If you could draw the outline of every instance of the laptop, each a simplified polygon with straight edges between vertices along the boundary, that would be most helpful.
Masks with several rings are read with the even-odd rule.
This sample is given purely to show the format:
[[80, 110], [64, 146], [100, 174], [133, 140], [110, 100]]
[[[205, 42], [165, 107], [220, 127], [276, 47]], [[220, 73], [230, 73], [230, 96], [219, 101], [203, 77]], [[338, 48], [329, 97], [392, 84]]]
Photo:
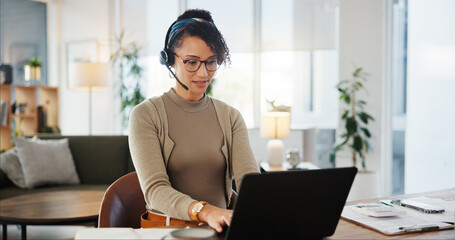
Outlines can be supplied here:
[[295, 171], [278, 172], [258, 174], [249, 174], [244, 176], [240, 190], [234, 206], [234, 212], [230, 226], [221, 238], [226, 240], [241, 239], [318, 239], [333, 235], [351, 187], [352, 183], [357, 172], [357, 167], [341, 168]]

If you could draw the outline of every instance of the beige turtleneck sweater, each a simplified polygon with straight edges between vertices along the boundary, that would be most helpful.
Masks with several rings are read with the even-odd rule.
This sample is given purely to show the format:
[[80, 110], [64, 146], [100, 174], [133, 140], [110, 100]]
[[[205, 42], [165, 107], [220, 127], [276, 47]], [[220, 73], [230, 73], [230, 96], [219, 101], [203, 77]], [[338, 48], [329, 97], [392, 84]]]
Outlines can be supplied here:
[[[201, 102], [195, 103], [199, 113], [193, 115], [182, 109], [189, 110], [186, 105], [191, 103], [179, 97], [172, 90], [161, 96], [148, 99], [135, 107], [130, 115], [129, 132], [129, 143], [132, 159], [135, 166], [147, 205], [147, 209], [160, 211], [171, 217], [189, 220], [188, 209], [192, 201], [208, 201], [200, 198], [208, 198], [216, 205], [225, 200], [221, 205], [229, 206], [232, 189], [232, 180], [234, 177], [237, 184], [241, 188], [241, 178], [247, 173], [258, 173], [259, 169], [251, 149], [246, 126], [241, 115], [237, 110], [218, 100], [205, 96]], [[203, 185], [198, 178], [215, 179], [213, 183]], [[196, 127], [185, 123], [203, 121], [202, 127]], [[208, 172], [201, 175], [198, 166], [204, 168]], [[203, 148], [209, 140], [210, 150]], [[205, 119], [199, 119], [197, 114], [203, 115]], [[205, 165], [212, 160], [211, 167]], [[181, 133], [182, 130], [174, 131], [181, 128], [187, 133]], [[180, 112], [175, 117], [173, 111]], [[212, 130], [204, 132], [204, 127]], [[199, 128], [202, 132], [192, 131]], [[188, 183], [182, 179], [190, 179]], [[205, 152], [196, 152], [201, 150], [202, 148]], [[223, 159], [224, 165], [219, 161]], [[225, 195], [220, 197], [220, 193]], [[187, 154], [190, 158], [186, 158]]]
[[198, 102], [190, 102], [178, 96], [174, 91], [171, 90], [165, 94], [163, 99], [169, 125], [169, 137], [174, 141], [175, 145], [168, 162], [167, 171], [171, 185], [175, 189], [190, 196], [195, 199], [199, 199], [221, 208], [226, 208], [225, 179], [226, 163], [221, 148], [223, 144], [223, 136], [219, 122], [212, 101], [206, 96]]

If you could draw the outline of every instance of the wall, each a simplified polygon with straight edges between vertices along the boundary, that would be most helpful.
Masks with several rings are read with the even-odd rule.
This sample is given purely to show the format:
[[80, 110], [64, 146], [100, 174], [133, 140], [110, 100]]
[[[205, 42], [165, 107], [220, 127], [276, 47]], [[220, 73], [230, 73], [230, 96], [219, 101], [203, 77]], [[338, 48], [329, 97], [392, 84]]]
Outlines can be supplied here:
[[454, 159], [455, 135], [455, 114], [453, 110], [455, 103], [455, 96], [453, 92], [455, 88], [455, 33], [452, 29], [455, 25], [455, 1], [449, 0], [439, 0], [435, 1], [423, 0], [413, 0], [409, 2], [408, 83], [408, 95], [407, 100], [408, 104], [406, 138], [405, 181], [405, 192], [409, 193], [427, 191], [453, 187], [455, 182], [455, 163]]
[[[381, 162], [383, 157], [381, 139], [383, 127], [382, 124], [383, 109], [382, 84], [384, 76], [383, 68], [384, 52], [383, 48], [384, 42], [384, 20], [385, 14], [382, 0], [339, 0], [340, 13], [339, 32], [339, 62], [340, 80], [351, 78], [354, 67], [363, 67], [365, 71], [369, 73], [368, 82], [364, 85], [367, 91], [358, 94], [358, 99], [364, 99], [367, 103], [366, 111], [375, 118], [375, 122], [369, 123], [368, 128], [372, 134], [372, 138], [370, 142], [372, 146], [372, 151], [366, 157], [367, 169], [376, 172], [378, 177], [382, 175]], [[337, 166], [348, 166], [352, 165], [350, 155], [348, 151], [341, 151], [337, 156]], [[375, 190], [373, 195], [381, 195], [385, 190], [378, 184], [369, 187]], [[337, 137], [340, 133], [340, 130], [345, 127], [339, 122]], [[341, 117], [344, 104], [340, 104], [339, 116]], [[384, 179], [378, 179], [380, 182]]]
[[[99, 46], [106, 50], [109, 46], [109, 39], [111, 39], [110, 28], [110, 7], [111, 1], [105, 0], [94, 1], [84, 0], [67, 0], [63, 1], [49, 1], [48, 5], [49, 23], [48, 27], [51, 34], [48, 38], [56, 44], [49, 45], [49, 51], [54, 59], [50, 59], [51, 64], [51, 69], [58, 69], [58, 72], [54, 73], [52, 81], [58, 83], [59, 88], [60, 106], [60, 126], [63, 134], [68, 135], [85, 135], [89, 133], [89, 92], [72, 90], [68, 87], [66, 57], [67, 57], [66, 48], [68, 43], [76, 41], [87, 40], [97, 40], [102, 44]], [[116, 124], [120, 122], [114, 120], [116, 117], [114, 94], [112, 90], [112, 77], [111, 80], [111, 87], [106, 90], [92, 91], [92, 134], [99, 135], [114, 134], [116, 131]], [[108, 62], [108, 54], [100, 52], [100, 62]]]
[[[46, 85], [47, 81], [47, 55], [46, 32], [46, 5], [42, 3], [25, 0], [0, 0], [0, 63], [11, 64], [13, 68], [13, 84], [19, 85], [32, 84]], [[24, 81], [24, 65], [26, 61], [31, 60], [32, 57], [37, 57], [42, 61], [41, 76], [41, 80], [28, 82]]]

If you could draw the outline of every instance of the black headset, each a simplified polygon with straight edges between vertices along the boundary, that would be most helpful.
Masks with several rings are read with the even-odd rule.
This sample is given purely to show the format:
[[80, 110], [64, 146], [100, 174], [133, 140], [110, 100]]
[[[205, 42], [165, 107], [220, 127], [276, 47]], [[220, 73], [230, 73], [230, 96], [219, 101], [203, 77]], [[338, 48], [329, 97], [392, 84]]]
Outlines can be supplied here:
[[167, 66], [170, 66], [174, 64], [174, 54], [170, 53], [169, 46], [172, 43], [168, 44], [169, 38], [169, 34], [172, 28], [172, 26], [178, 21], [176, 21], [172, 23], [168, 30], [166, 34], [165, 42], [163, 50], [160, 51], [160, 63]]
[[166, 66], [166, 67], [174, 77], [181, 86], [186, 90], [188, 90], [188, 87], [179, 80], [175, 74], [171, 69], [170, 66], [174, 64], [175, 59], [174, 54], [169, 48], [170, 47], [177, 36], [187, 25], [193, 22], [197, 21], [201, 22], [206, 20], [199, 18], [190, 18], [186, 19], [183, 19], [179, 21], [175, 21], [169, 28], [166, 34], [164, 49], [160, 52], [160, 63]]

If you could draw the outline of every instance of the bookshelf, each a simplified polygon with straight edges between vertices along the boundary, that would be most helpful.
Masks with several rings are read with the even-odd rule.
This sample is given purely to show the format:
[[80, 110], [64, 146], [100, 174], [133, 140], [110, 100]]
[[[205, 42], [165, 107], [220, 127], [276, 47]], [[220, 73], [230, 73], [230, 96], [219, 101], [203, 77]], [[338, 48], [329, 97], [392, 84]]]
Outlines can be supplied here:
[[[3, 124], [0, 129], [0, 150], [6, 150], [13, 147], [13, 135], [32, 135], [41, 131], [40, 126], [58, 127], [59, 123], [58, 114], [58, 87], [38, 86], [1, 85], [1, 100], [7, 103], [6, 124]], [[21, 104], [25, 104], [25, 107], [20, 112], [18, 105]], [[12, 113], [12, 104], [16, 103], [16, 111]], [[44, 114], [41, 114], [37, 107], [41, 107]]]
[[[0, 150], [8, 149], [11, 145], [12, 147], [11, 138], [11, 86], [9, 85], [0, 85], [0, 103], [1, 103], [0, 107]], [[4, 107], [4, 109], [1, 108], [2, 107]]]

